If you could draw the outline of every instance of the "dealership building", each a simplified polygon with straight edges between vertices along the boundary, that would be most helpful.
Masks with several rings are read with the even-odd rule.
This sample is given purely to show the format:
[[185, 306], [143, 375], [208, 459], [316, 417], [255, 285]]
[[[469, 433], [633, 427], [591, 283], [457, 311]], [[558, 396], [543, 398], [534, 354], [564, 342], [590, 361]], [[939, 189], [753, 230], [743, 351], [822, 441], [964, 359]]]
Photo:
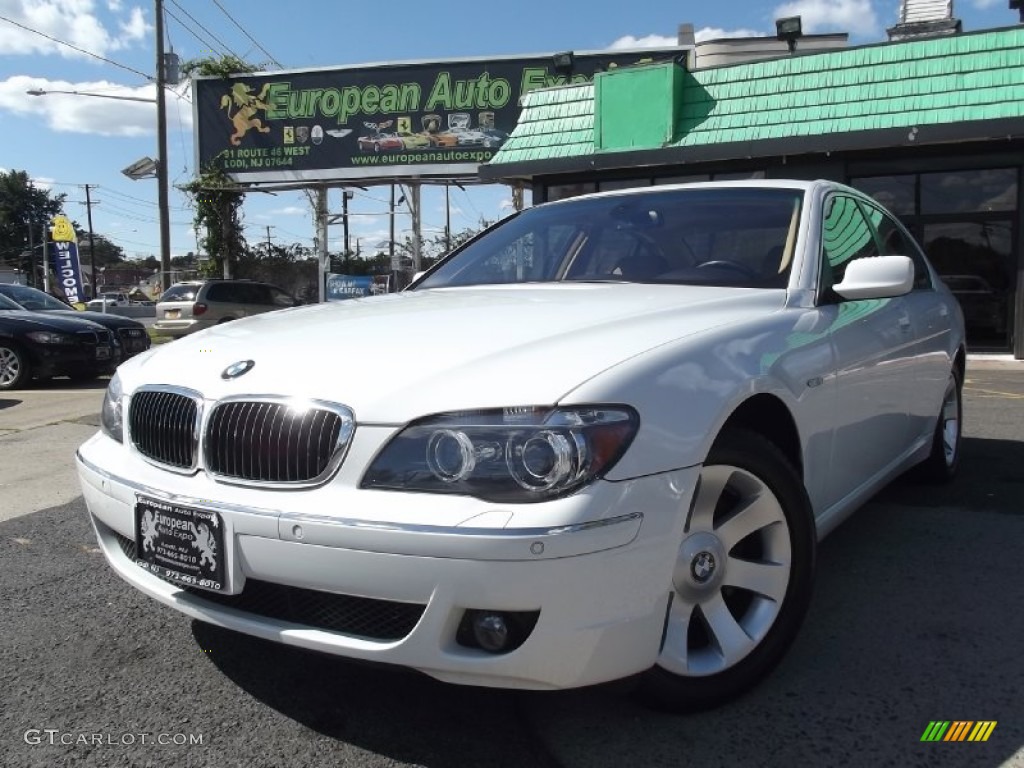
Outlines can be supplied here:
[[964, 307], [971, 349], [1024, 356], [1024, 252], [1022, 246], [1021, 174], [1024, 169], [1024, 26], [962, 33], [958, 21], [947, 19], [893, 27], [888, 42], [865, 46], [813, 45], [763, 38], [759, 55], [743, 55], [757, 48], [759, 40], [718, 42], [708, 58], [686, 56], [600, 72], [592, 82], [535, 90], [524, 95], [518, 125], [492, 160], [480, 168], [482, 178], [532, 186], [534, 203], [590, 192], [703, 180], [762, 178], [832, 179], [865, 191], [888, 207], [913, 232]]

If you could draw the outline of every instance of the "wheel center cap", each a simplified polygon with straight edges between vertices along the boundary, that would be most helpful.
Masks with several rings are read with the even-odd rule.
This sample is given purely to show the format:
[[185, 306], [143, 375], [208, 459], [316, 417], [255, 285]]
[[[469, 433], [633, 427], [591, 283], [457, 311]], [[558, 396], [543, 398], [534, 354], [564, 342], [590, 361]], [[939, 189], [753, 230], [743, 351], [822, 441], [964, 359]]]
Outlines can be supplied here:
[[702, 584], [707, 582], [712, 576], [716, 567], [716, 561], [714, 555], [710, 552], [706, 551], [702, 551], [695, 556], [691, 562], [690, 570], [695, 581]]

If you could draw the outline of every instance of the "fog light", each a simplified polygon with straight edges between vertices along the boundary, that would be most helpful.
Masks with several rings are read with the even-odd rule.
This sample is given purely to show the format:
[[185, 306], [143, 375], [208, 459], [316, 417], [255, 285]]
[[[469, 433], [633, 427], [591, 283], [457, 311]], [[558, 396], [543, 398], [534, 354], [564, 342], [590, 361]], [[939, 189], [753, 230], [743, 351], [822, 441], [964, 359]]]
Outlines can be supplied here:
[[497, 613], [481, 612], [474, 617], [472, 626], [475, 640], [482, 649], [491, 652], [499, 652], [505, 649], [509, 641], [509, 628], [503, 615]]

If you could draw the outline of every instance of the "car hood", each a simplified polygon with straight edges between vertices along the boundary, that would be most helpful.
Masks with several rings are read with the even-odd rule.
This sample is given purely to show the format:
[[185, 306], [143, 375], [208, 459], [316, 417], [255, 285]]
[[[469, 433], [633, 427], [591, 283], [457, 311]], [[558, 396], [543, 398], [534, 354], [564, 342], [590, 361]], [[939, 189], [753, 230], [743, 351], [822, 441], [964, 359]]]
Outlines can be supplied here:
[[109, 313], [87, 311], [69, 310], [44, 310], [43, 312], [50, 316], [59, 316], [73, 313], [74, 318], [87, 320], [104, 326], [108, 328], [144, 327], [142, 324], [135, 320]]
[[[645, 351], [692, 334], [782, 309], [786, 292], [727, 288], [625, 284], [563, 284], [500, 286], [423, 290], [278, 311], [218, 326], [171, 343], [119, 369], [127, 392], [142, 384], [171, 384], [197, 389], [210, 398], [246, 394], [284, 394], [343, 403], [352, 408], [360, 422], [399, 424], [426, 414], [466, 409], [554, 403], [585, 381]], [[232, 381], [221, 376], [228, 366], [247, 359], [256, 363], [249, 372]]]
[[30, 330], [43, 330], [61, 332], [74, 332], [88, 330], [106, 330], [102, 327], [86, 319], [80, 318], [77, 314], [72, 317], [64, 317], [58, 312], [51, 314], [42, 312], [25, 310], [2, 310], [0, 314], [0, 320], [15, 320], [22, 323], [38, 326]]

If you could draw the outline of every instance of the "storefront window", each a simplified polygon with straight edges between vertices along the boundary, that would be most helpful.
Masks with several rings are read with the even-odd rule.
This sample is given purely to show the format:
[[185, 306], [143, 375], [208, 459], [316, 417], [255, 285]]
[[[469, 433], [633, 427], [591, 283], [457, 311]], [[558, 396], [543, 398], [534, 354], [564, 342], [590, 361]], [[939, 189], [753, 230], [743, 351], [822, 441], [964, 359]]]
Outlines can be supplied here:
[[1017, 169], [990, 169], [984, 170], [947, 172], [921, 174], [921, 214], [937, 214], [1012, 211], [1017, 208]]
[[598, 191], [609, 191], [625, 189], [636, 187], [645, 187], [651, 185], [651, 178], [641, 178], [639, 179], [631, 179], [603, 180], [598, 183]]
[[713, 181], [739, 180], [764, 179], [766, 174], [764, 170], [756, 170], [754, 171], [748, 171], [724, 173], [717, 173], [713, 174]]
[[597, 186], [595, 182], [587, 182], [582, 183], [559, 185], [551, 185], [547, 187], [546, 200], [550, 202], [590, 193], [597, 191]]
[[712, 180], [709, 174], [692, 174], [686, 175], [659, 177], [654, 179], [654, 184], [659, 185], [704, 182]]
[[983, 346], [1005, 346], [1011, 317], [1013, 291], [1012, 224], [1008, 221], [998, 222], [956, 222], [929, 224], [924, 226], [924, 247], [932, 263], [944, 281], [957, 297], [964, 314], [969, 344]]
[[851, 186], [872, 197], [884, 207], [897, 216], [911, 215], [915, 213], [915, 191], [916, 175], [901, 175], [860, 178], [851, 180]]

